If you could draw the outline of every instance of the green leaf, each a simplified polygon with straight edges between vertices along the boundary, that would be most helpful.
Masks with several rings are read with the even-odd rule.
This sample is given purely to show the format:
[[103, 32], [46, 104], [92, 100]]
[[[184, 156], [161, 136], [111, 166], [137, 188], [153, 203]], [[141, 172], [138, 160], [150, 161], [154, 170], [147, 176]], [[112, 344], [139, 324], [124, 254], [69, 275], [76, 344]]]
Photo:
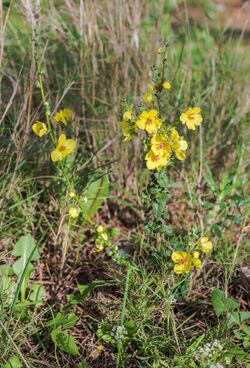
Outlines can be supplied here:
[[63, 351], [71, 355], [79, 355], [79, 351], [77, 346], [75, 342], [73, 337], [68, 333], [59, 329], [54, 329], [51, 333], [51, 337], [56, 346], [62, 350]]
[[2, 368], [22, 368], [23, 366], [21, 362], [20, 361], [19, 357], [16, 355], [11, 357], [10, 358], [7, 362], [7, 363], [2, 366]]
[[232, 348], [230, 348], [228, 349], [226, 355], [227, 356], [229, 356], [231, 358], [238, 358], [236, 359], [240, 362], [245, 361], [243, 360], [247, 357], [248, 353], [243, 350], [244, 349], [239, 348], [236, 346]]
[[250, 326], [247, 326], [243, 328], [243, 332], [248, 336], [250, 336]]
[[36, 284], [32, 284], [30, 287], [31, 292], [29, 296], [29, 299], [34, 302], [38, 304], [41, 303], [46, 296], [46, 292], [44, 287], [41, 285]]
[[[13, 265], [13, 269], [14, 273], [18, 276], [22, 274], [25, 269], [25, 280], [26, 282], [29, 277], [30, 273], [35, 269], [31, 262], [30, 264], [29, 262], [28, 265], [27, 263], [28, 261], [29, 260], [24, 257], [20, 257]], [[27, 267], [26, 268], [26, 263], [27, 265]]]
[[31, 256], [31, 257], [30, 261], [39, 259], [40, 256], [38, 250], [33, 248], [36, 248], [36, 245], [31, 235], [29, 234], [25, 236], [23, 236], [21, 237], [16, 244], [12, 252], [12, 255], [18, 257], [18, 256], [23, 257], [26, 259], [27, 259]]
[[243, 344], [244, 348], [248, 349], [250, 346], [250, 340], [247, 338], [243, 340]]
[[8, 265], [3, 264], [5, 265], [0, 265], [0, 286], [2, 302], [4, 306], [9, 305], [13, 299], [16, 286], [9, 276], [13, 273], [13, 272], [12, 268]]
[[55, 328], [61, 326], [63, 327], [61, 328], [70, 328], [74, 326], [76, 324], [77, 320], [77, 316], [73, 313], [71, 313], [67, 316], [64, 315], [60, 312], [58, 312], [54, 318], [44, 323], [46, 327], [51, 327], [53, 326]]
[[106, 175], [101, 178], [90, 184], [86, 191], [84, 192], [84, 196], [86, 196], [88, 200], [85, 204], [84, 202], [84, 207], [88, 214], [90, 216], [94, 215], [98, 210], [101, 206], [104, 200], [108, 197], [109, 191], [109, 183], [108, 176]]
[[27, 282], [29, 278], [30, 274], [34, 269], [34, 267], [31, 262], [33, 260], [37, 260], [40, 256], [35, 243], [33, 239], [29, 233], [28, 235], [21, 237], [15, 246], [11, 254], [17, 257], [21, 257], [13, 264], [13, 270], [16, 275], [20, 277], [21, 297], [22, 302], [25, 298], [25, 293]]
[[208, 185], [213, 192], [216, 192], [217, 190], [217, 186], [213, 178], [212, 173], [208, 165], [206, 163], [205, 167], [206, 165], [206, 173], [203, 174], [203, 176]]
[[212, 292], [211, 297], [213, 307], [217, 316], [219, 317], [223, 312], [232, 310], [238, 307], [239, 307], [239, 303], [235, 302], [234, 300], [229, 298], [227, 300], [223, 291], [217, 289]]
[[219, 226], [215, 224], [214, 223], [211, 227], [217, 237], [218, 236], [220, 239], [222, 236], [222, 234]]
[[72, 294], [68, 294], [67, 297], [69, 304], [62, 309], [65, 310], [66, 310], [72, 306], [77, 304], [80, 303], [85, 300], [89, 293], [95, 289], [95, 288], [111, 284], [107, 281], [103, 280], [95, 280], [93, 281], [87, 285], [77, 285], [78, 289], [80, 292], [80, 294], [75, 294], [77, 295]]
[[236, 324], [240, 325], [241, 323], [249, 318], [250, 318], [250, 312], [233, 312], [231, 313], [227, 313], [227, 325], [230, 326], [234, 324]]

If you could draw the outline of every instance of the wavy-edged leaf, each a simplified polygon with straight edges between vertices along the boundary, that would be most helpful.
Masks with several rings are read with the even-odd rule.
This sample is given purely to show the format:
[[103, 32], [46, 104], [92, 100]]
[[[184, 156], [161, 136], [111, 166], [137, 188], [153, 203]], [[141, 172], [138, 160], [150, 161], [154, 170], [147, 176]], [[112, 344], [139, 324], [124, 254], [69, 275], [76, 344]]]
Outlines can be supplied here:
[[54, 329], [51, 333], [51, 337], [56, 346], [62, 350], [63, 351], [71, 355], [79, 355], [79, 350], [73, 337], [68, 333], [59, 329]]

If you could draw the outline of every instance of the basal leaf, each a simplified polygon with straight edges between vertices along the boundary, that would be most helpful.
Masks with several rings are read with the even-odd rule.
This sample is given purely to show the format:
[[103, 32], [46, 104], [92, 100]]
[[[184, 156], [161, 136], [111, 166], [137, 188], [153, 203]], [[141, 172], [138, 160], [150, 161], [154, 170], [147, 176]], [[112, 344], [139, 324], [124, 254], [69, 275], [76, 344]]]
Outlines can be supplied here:
[[34, 302], [37, 303], [41, 303], [45, 297], [46, 296], [46, 292], [44, 287], [41, 285], [36, 284], [32, 284], [30, 287], [31, 292], [29, 296], [29, 299]]
[[218, 290], [214, 290], [211, 295], [212, 304], [216, 314], [219, 317], [225, 311], [229, 311], [239, 307], [239, 303], [235, 302], [234, 300], [230, 298], [226, 299], [223, 291], [216, 289]]
[[239, 325], [244, 321], [250, 318], [250, 312], [230, 312], [232, 313], [227, 313], [227, 325], [230, 326], [234, 324], [238, 324]]
[[58, 312], [54, 318], [50, 320], [45, 323], [46, 327], [51, 327], [51, 326], [55, 327], [59, 327], [60, 326], [63, 328], [69, 328], [73, 327], [76, 324], [77, 320], [77, 315], [76, 317], [75, 313], [71, 313], [67, 316], [60, 312]]
[[[38, 250], [36, 249], [36, 245], [31, 235], [29, 234], [25, 236], [23, 236], [21, 237], [16, 244], [12, 252], [12, 255], [18, 257], [18, 256], [23, 257], [25, 258], [23, 259], [29, 259], [30, 255], [31, 257], [30, 261], [39, 259], [40, 256]], [[31, 255], [32, 253], [32, 257]]]
[[19, 357], [17, 355], [13, 355], [15, 356], [10, 357], [7, 363], [2, 366], [2, 368], [22, 368], [23, 366], [21, 362], [20, 361]]
[[70, 334], [66, 332], [59, 329], [54, 329], [51, 333], [51, 337], [56, 346], [62, 350], [63, 351], [71, 355], [79, 355], [79, 351], [74, 339]]

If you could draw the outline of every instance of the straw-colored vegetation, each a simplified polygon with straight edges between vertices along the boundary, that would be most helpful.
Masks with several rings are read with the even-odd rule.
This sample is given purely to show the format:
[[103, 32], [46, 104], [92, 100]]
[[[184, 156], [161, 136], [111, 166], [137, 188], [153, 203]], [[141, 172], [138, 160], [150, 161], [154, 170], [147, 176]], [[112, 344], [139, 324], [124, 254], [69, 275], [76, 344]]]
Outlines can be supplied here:
[[[218, 25], [216, 5], [212, 1], [86, 0], [0, 0], [0, 194], [0, 366], [4, 368], [40, 367], [203, 368], [250, 367], [249, 352], [250, 340], [249, 321], [249, 175], [249, 52], [243, 30], [241, 35], [234, 35], [230, 29]], [[189, 19], [189, 9], [193, 5], [209, 14], [197, 23]]]

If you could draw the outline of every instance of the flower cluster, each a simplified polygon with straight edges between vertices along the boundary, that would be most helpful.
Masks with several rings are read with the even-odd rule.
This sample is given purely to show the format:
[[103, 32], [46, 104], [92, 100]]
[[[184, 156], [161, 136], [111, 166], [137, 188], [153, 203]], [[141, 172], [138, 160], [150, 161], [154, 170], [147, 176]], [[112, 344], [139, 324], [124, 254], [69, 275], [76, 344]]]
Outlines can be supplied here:
[[223, 350], [223, 346], [219, 341], [215, 339], [212, 343], [206, 343], [203, 347], [199, 347], [198, 349], [198, 353], [201, 358], [201, 359], [208, 358], [212, 358], [217, 351], [221, 351]]
[[204, 253], [207, 253], [213, 250], [213, 245], [209, 238], [205, 237], [201, 237], [198, 241], [194, 251], [189, 253], [189, 252], [182, 251], [178, 250], [179, 251], [174, 251], [171, 256], [172, 261], [175, 263], [174, 270], [175, 273], [178, 274], [188, 273], [191, 271], [192, 267], [193, 266], [198, 269], [202, 269], [202, 264], [200, 258], [200, 254], [199, 250]]
[[[51, 153], [51, 159], [55, 162], [63, 160], [67, 156], [75, 151], [76, 147], [76, 142], [72, 139], [67, 139], [65, 134], [60, 134], [56, 145], [54, 142], [55, 148]], [[63, 109], [58, 112], [53, 116], [53, 120], [57, 123], [61, 123], [65, 125], [65, 126], [72, 121], [73, 111], [70, 109]], [[40, 137], [48, 133], [52, 135], [54, 141], [54, 137], [50, 127], [48, 127], [44, 122], [37, 121], [32, 127], [33, 132]]]
[[[52, 130], [51, 129], [51, 125], [48, 113], [47, 118], [48, 127], [44, 122], [38, 121], [32, 125], [32, 130], [37, 136], [41, 137], [49, 133], [51, 140], [54, 145], [54, 149], [51, 153], [51, 160], [54, 162], [62, 161], [66, 157], [72, 153], [74, 153], [76, 148], [76, 143], [74, 139], [67, 139], [65, 134], [60, 134], [57, 143]], [[53, 117], [53, 121], [57, 123], [61, 123], [66, 126], [72, 121], [73, 115], [73, 110], [66, 108], [56, 113]], [[71, 207], [69, 210], [69, 214], [70, 218], [75, 219], [79, 216], [79, 209], [75, 207]], [[74, 198], [76, 194], [73, 192], [69, 192], [69, 198]], [[48, 104], [46, 102], [47, 109], [49, 109]]]
[[[171, 90], [171, 84], [167, 81], [164, 82], [155, 84], [155, 85], [149, 83], [147, 93], [143, 96], [143, 100], [146, 106], [144, 110], [140, 112], [138, 116], [136, 115], [131, 106], [123, 113], [123, 119], [121, 123], [122, 130], [125, 142], [131, 140], [132, 136], [140, 131], [144, 131], [146, 135], [144, 141], [147, 148], [147, 152], [145, 156], [146, 165], [149, 170], [159, 170], [163, 167], [167, 166], [172, 156], [174, 156], [179, 160], [184, 160], [186, 157], [185, 152], [188, 146], [186, 141], [179, 134], [175, 127], [166, 121], [165, 117], [160, 115], [160, 111], [155, 108], [157, 100], [163, 90]], [[195, 130], [196, 127], [201, 124], [202, 120], [201, 112], [200, 108], [197, 107], [191, 108], [181, 114], [180, 121], [188, 127], [188, 129]], [[147, 109], [150, 105], [151, 109]]]
[[116, 341], [120, 341], [125, 339], [126, 336], [127, 338], [128, 333], [125, 327], [126, 326], [121, 325], [120, 326], [116, 326], [112, 327], [111, 334], [110, 332], [111, 336], [113, 336]]
[[97, 226], [96, 231], [97, 236], [95, 242], [96, 251], [99, 252], [103, 251], [103, 249], [107, 246], [108, 240], [108, 235], [106, 231], [104, 229], [102, 225], [98, 225], [100, 226]]
[[[221, 343], [221, 342], [216, 339], [213, 342], [209, 343], [207, 343], [203, 346], [198, 347], [196, 357], [197, 361], [202, 361], [204, 365], [205, 363], [206, 367], [213, 368], [224, 368], [225, 366], [229, 366], [231, 363], [231, 359], [226, 356], [225, 354], [224, 347]], [[217, 362], [219, 358], [220, 362]]]

